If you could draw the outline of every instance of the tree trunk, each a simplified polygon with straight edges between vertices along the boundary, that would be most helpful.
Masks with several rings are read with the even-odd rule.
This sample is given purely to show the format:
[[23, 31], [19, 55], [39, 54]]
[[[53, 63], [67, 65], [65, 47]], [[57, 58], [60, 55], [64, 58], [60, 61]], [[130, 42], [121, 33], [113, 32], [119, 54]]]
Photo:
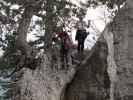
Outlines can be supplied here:
[[48, 49], [47, 50], [51, 48], [52, 42], [52, 34], [54, 33], [53, 29], [56, 27], [54, 27], [55, 23], [53, 23], [53, 20], [55, 15], [53, 15], [54, 7], [53, 1], [54, 2], [53, 0], [46, 0], [46, 16], [45, 20], [46, 18], [45, 23], [45, 31], [44, 44], [44, 49]]
[[29, 6], [27, 6], [24, 11], [24, 12], [22, 16], [22, 18], [19, 24], [18, 30], [17, 30], [16, 45], [17, 49], [21, 50], [21, 51], [25, 56], [30, 57], [31, 55], [32, 48], [28, 45], [27, 40], [27, 35], [28, 31], [32, 16], [33, 16], [34, 11], [33, 7]]

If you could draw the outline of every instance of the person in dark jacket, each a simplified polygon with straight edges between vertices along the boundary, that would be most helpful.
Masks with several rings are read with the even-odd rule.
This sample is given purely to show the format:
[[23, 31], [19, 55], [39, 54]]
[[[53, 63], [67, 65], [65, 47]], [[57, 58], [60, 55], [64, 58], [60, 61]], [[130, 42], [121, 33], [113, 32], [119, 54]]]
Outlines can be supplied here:
[[84, 43], [86, 38], [89, 33], [87, 33], [85, 27], [89, 27], [90, 25], [90, 20], [88, 21], [88, 25], [83, 21], [83, 17], [81, 16], [79, 19], [79, 21], [76, 26], [77, 26], [77, 30], [76, 34], [75, 39], [76, 40], [78, 41], [78, 45], [77, 49], [79, 53], [83, 53], [84, 49]]
[[78, 29], [76, 33], [75, 41], [76, 39], [78, 42], [78, 47], [77, 48], [78, 52], [83, 52], [84, 48], [84, 43], [86, 38], [88, 34], [86, 31], [87, 30], [82, 29], [84, 30]]

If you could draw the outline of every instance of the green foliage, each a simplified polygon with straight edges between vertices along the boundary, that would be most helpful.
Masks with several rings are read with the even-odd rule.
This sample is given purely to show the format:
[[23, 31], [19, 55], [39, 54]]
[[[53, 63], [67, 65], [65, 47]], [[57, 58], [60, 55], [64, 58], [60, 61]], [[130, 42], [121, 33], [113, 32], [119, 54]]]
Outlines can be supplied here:
[[0, 59], [0, 69], [10, 69], [15, 67], [15, 55], [14, 55], [16, 51], [15, 44], [15, 39], [16, 35], [14, 34], [7, 34], [6, 33], [5, 38], [4, 40], [0, 39], [3, 41], [0, 41], [1, 45], [2, 43], [1, 47], [4, 51], [4, 53], [2, 57]]
[[0, 96], [0, 100], [12, 100], [11, 97], [12, 99], [13, 95], [17, 94], [17, 91], [14, 91], [14, 88], [17, 88], [16, 84], [11, 84], [5, 81], [0, 80], [0, 84], [1, 86], [0, 91], [3, 92]]
[[[14, 33], [7, 33], [9, 34], [5, 34], [4, 38], [1, 38], [0, 44], [2, 45], [0, 47], [4, 50], [4, 54], [3, 55], [0, 59], [0, 66], [1, 76], [7, 76], [8, 72], [12, 71], [16, 67], [15, 60], [17, 59], [16, 56], [17, 55], [14, 55], [16, 51], [15, 44], [15, 40], [16, 34]], [[2, 86], [1, 91], [2, 91], [4, 92], [0, 98], [1, 98], [0, 100], [8, 100], [12, 97], [14, 92], [13, 91], [14, 85], [7, 84], [6, 81], [3, 85], [0, 83], [1, 87]], [[0, 80], [0, 82], [2, 82], [4, 81], [2, 80]]]
[[[46, 7], [45, 12], [46, 10], [46, 16], [43, 17], [43, 20], [45, 32], [45, 36], [40, 36], [39, 41], [40, 42], [41, 40], [43, 44], [44, 42], [44, 44], [47, 43], [47, 40], [51, 40], [52, 39], [48, 39], [53, 35], [49, 36], [49, 35], [55, 32], [59, 32], [57, 31], [60, 30], [64, 27], [62, 26], [68, 27], [66, 28], [70, 30], [75, 27], [69, 25], [72, 23], [74, 23], [74, 21], [71, 16], [75, 16], [79, 17], [79, 14], [82, 15], [80, 14], [81, 10], [82, 9], [82, 12], [84, 9], [77, 7], [77, 6], [66, 0], [48, 0], [46, 3]], [[85, 13], [87, 12], [85, 11], [83, 12]]]
[[120, 7], [120, 5], [124, 3], [126, 0], [87, 0], [87, 3], [82, 3], [81, 1], [81, 4], [87, 7], [91, 7], [90, 6], [95, 8], [96, 7], [100, 4], [101, 6], [101, 4], [106, 5], [108, 5], [106, 6], [110, 9], [113, 9], [115, 5], [116, 6]]

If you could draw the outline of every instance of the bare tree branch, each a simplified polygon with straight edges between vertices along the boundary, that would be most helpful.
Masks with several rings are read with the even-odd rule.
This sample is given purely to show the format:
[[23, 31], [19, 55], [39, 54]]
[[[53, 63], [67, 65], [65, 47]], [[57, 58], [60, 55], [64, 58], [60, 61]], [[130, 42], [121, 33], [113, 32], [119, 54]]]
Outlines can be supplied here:
[[4, 15], [0, 14], [0, 22], [2, 22], [2, 24], [6, 24], [15, 23], [15, 21], [9, 17], [8, 17]]

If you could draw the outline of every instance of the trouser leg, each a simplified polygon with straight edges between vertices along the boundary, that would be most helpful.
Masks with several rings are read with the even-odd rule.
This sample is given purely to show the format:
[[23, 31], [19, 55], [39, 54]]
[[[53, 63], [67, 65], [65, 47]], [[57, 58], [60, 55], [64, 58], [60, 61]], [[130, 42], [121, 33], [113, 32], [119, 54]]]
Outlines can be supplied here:
[[65, 60], [64, 57], [64, 53], [62, 49], [60, 52], [60, 57], [61, 61], [60, 59], [61, 63], [61, 68], [64, 68], [64, 64]]
[[84, 50], [84, 40], [82, 40], [81, 45], [81, 52], [85, 51]]
[[78, 44], [77, 51], [80, 52], [80, 41], [78, 41]]
[[65, 56], [66, 66], [69, 67], [69, 63], [68, 54], [68, 50], [65, 50]]

